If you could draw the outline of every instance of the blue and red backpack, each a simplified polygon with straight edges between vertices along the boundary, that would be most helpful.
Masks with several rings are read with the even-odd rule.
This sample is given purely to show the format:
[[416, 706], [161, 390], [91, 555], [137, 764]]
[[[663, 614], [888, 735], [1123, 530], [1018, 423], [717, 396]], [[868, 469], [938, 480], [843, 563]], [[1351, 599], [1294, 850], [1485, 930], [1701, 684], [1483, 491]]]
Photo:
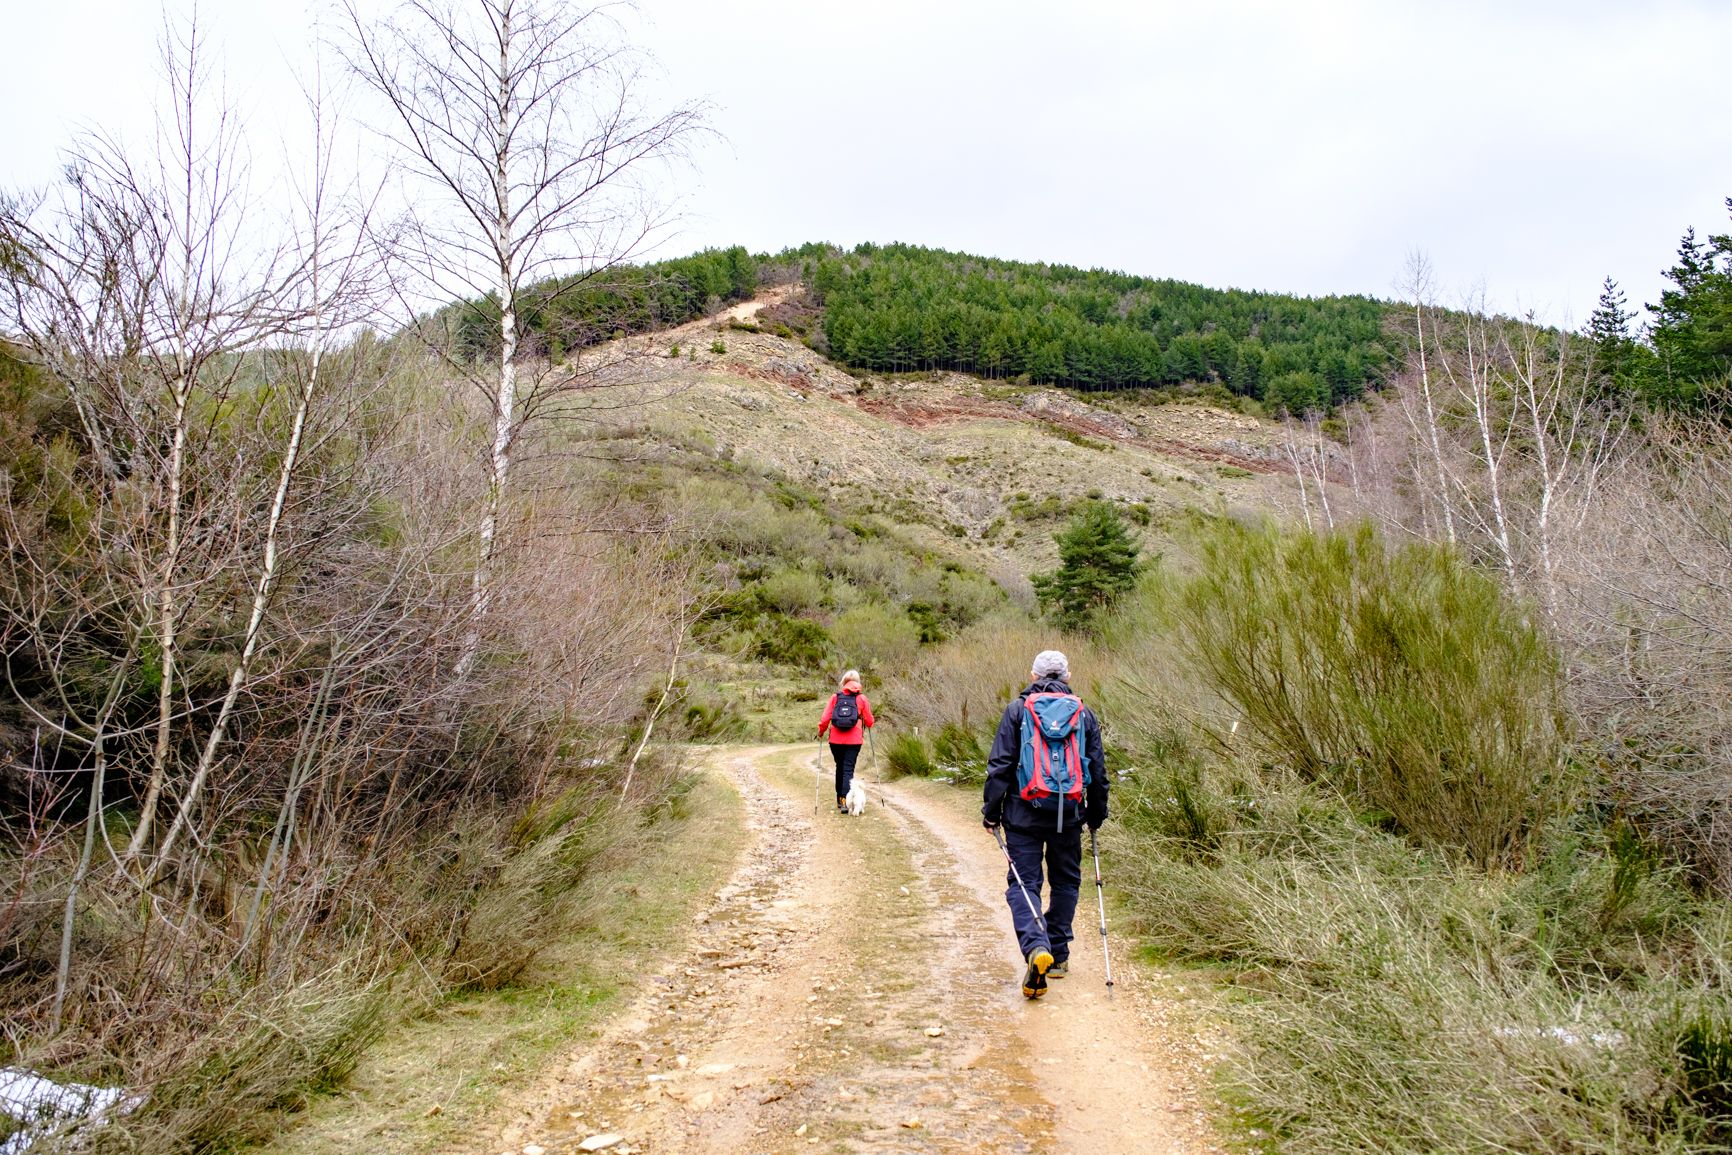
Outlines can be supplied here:
[[1062, 830], [1065, 799], [1081, 805], [1085, 789], [1091, 780], [1091, 771], [1082, 741], [1083, 702], [1074, 694], [1041, 692], [1028, 695], [1023, 701], [1024, 711], [1018, 767], [1019, 796], [1039, 809], [1055, 808], [1057, 829]]

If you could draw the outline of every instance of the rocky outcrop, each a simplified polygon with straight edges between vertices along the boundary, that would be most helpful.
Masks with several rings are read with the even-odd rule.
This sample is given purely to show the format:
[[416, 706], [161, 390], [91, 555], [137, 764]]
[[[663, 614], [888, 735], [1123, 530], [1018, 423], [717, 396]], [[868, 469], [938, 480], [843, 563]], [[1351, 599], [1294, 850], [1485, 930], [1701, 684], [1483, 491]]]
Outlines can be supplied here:
[[1027, 414], [1067, 428], [1114, 440], [1136, 440], [1141, 434], [1135, 423], [1058, 391], [1042, 390], [1026, 394], [1020, 401], [1018, 407]]

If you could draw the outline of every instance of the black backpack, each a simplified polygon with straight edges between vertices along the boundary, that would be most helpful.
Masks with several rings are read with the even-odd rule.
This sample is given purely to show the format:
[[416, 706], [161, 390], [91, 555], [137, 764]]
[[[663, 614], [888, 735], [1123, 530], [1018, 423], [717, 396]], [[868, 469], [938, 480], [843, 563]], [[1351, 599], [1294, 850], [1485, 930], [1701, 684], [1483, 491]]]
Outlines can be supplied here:
[[837, 694], [830, 721], [832, 729], [836, 731], [851, 731], [859, 724], [860, 714], [857, 696], [854, 692], [843, 691]]

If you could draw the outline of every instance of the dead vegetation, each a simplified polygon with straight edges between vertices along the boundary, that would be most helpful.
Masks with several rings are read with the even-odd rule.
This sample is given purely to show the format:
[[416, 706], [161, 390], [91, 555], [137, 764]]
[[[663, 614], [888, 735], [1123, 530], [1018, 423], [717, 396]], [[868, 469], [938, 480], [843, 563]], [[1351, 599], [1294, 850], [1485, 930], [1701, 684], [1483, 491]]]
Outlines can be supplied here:
[[[413, 329], [382, 339], [364, 327], [382, 305], [378, 237], [368, 199], [331, 177], [329, 119], [312, 100], [313, 163], [283, 219], [242, 180], [248, 160], [233, 112], [216, 99], [199, 27], [174, 28], [165, 52], [170, 88], [157, 152], [136, 153], [100, 136], [76, 144], [61, 188], [0, 204], [0, 370], [0, 539], [1, 740], [5, 759], [0, 878], [0, 1000], [6, 1025], [0, 1061], [127, 1088], [138, 1105], [104, 1126], [61, 1137], [86, 1149], [211, 1150], [257, 1137], [280, 1111], [338, 1083], [385, 1019], [456, 990], [511, 984], [569, 912], [560, 896], [669, 783], [672, 766], [652, 752], [622, 800], [618, 764], [649, 687], [679, 651], [694, 587], [667, 520], [630, 498], [585, 499], [603, 465], [569, 455], [569, 427], [594, 421], [568, 407], [562, 426], [512, 428], [512, 487], [502, 487], [495, 405], [463, 387]], [[591, 381], [543, 359], [525, 371], [542, 380]]]
[[1421, 301], [1404, 368], [1376, 404], [1343, 413], [1328, 437], [1317, 421], [1299, 433], [1298, 477], [1321, 526], [1367, 516], [1400, 534], [1446, 544], [1502, 575], [1505, 586], [1543, 621], [1565, 659], [1567, 699], [1604, 774], [1606, 808], [1623, 814], [1720, 892], [1732, 891], [1732, 712], [1732, 653], [1725, 641], [1732, 618], [1732, 528], [1727, 523], [1732, 436], [1720, 421], [1686, 412], [1655, 411], [1610, 393], [1586, 342], [1526, 318], [1504, 318], [1473, 311], [1448, 314]]

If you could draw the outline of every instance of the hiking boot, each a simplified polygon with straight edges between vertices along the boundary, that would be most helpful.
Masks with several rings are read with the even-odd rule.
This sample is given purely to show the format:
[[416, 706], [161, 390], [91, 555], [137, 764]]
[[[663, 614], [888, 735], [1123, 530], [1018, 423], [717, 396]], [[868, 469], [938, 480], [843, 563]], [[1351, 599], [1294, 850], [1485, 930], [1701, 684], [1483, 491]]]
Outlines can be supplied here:
[[837, 802], [837, 807], [838, 813], [847, 813], [848, 808], [846, 798], [844, 797], [838, 797]]
[[1068, 972], [1068, 960], [1055, 961], [1047, 970], [1045, 975], [1050, 979], [1059, 979], [1067, 976]]
[[1038, 948], [1027, 956], [1028, 968], [1022, 983], [1022, 993], [1029, 999], [1038, 999], [1047, 992], [1047, 974], [1053, 963], [1051, 952], [1043, 948]]

